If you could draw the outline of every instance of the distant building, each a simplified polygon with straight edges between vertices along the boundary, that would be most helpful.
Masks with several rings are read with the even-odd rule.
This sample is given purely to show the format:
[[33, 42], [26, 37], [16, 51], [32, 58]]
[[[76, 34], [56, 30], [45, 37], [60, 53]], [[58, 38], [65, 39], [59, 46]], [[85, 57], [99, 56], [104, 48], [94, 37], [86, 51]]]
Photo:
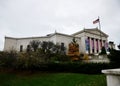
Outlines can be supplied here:
[[110, 48], [108, 49], [115, 49], [115, 45], [113, 41], [109, 41], [108, 47]]
[[66, 53], [68, 53], [69, 45], [72, 41], [73, 37], [74, 38], [76, 39], [78, 44], [79, 44], [79, 49], [80, 53], [87, 53], [91, 54], [100, 53], [101, 49], [104, 46], [107, 50], [108, 46], [107, 48], [108, 44], [107, 46], [108, 42], [108, 35], [101, 31], [97, 28], [92, 28], [94, 29], [84, 29], [78, 32], [74, 33], [71, 35], [64, 34], [62, 33], [58, 33], [56, 32], [52, 34], [49, 34], [45, 36], [37, 37], [33, 37], [19, 38], [9, 37], [5, 37], [4, 51], [16, 50], [17, 51], [25, 51], [29, 45], [30, 41], [34, 40], [38, 40], [42, 42], [45, 41], [50, 41], [56, 44], [59, 43], [57, 44], [61, 44], [65, 46], [66, 48]]

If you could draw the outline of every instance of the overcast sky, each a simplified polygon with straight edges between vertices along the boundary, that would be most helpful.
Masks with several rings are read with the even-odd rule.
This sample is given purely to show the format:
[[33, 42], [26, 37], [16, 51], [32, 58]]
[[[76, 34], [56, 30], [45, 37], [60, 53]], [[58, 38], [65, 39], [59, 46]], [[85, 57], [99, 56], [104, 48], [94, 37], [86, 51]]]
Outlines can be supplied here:
[[120, 0], [0, 0], [0, 50], [3, 50], [4, 46], [4, 38], [5, 36], [16, 37], [24, 37], [39, 36], [43, 36], [50, 33], [54, 33], [56, 31], [55, 30], [60, 33], [71, 34], [78, 31], [82, 30], [84, 28], [93, 28], [98, 27], [98, 24], [93, 24], [93, 21], [100, 17], [101, 26], [101, 30], [107, 34], [109, 35], [108, 41], [114, 41], [117, 46], [120, 42]]

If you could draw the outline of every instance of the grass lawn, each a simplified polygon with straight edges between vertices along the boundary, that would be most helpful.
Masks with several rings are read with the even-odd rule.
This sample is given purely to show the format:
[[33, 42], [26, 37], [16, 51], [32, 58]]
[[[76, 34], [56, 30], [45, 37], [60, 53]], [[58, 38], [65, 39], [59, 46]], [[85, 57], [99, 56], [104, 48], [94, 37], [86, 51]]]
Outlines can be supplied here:
[[39, 73], [29, 74], [13, 73], [0, 73], [0, 86], [106, 86], [106, 80], [104, 75], [89, 75], [85, 74], [69, 73]]

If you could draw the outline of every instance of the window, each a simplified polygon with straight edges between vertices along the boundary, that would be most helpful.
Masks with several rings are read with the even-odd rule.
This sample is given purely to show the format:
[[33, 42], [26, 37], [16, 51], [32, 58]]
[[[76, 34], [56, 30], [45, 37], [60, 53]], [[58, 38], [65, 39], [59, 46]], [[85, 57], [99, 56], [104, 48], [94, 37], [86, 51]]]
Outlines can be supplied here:
[[61, 46], [64, 46], [64, 43], [61, 43]]
[[61, 43], [61, 50], [65, 51], [64, 50], [64, 43]]
[[28, 53], [31, 49], [30, 50], [30, 45], [27, 45], [27, 51]]
[[23, 45], [20, 45], [20, 52], [24, 51], [23, 50]]
[[65, 54], [65, 48], [64, 43], [61, 43], [61, 54]]

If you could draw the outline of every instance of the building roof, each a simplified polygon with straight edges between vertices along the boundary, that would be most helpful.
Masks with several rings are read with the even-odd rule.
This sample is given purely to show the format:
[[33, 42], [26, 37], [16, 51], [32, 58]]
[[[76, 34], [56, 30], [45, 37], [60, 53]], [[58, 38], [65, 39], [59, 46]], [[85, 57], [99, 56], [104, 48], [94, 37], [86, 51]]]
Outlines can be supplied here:
[[45, 36], [37, 37], [26, 37], [20, 38], [10, 37], [6, 36], [5, 38], [12, 39], [20, 40], [21, 39], [28, 39], [41, 38], [49, 38], [49, 36]]
[[[45, 36], [32, 37], [28, 37], [18, 38], [5, 36], [5, 40], [6, 38], [11, 39], [19, 40], [24, 39], [30, 39], [43, 38], [49, 38], [56, 35], [60, 35], [70, 37], [74, 37], [74, 36], [66, 34], [56, 32], [54, 33], [48, 34]], [[77, 36], [76, 38], [78, 38]]]
[[[75, 36], [71, 35], [60, 33], [57, 32], [52, 35], [60, 35], [69, 37], [73, 37]], [[75, 37], [78, 38], [80, 37]]]
[[[31, 37], [25, 37], [21, 38], [9, 37], [6, 36], [5, 38], [14, 39], [18, 40], [25, 39], [30, 39], [43, 38], [49, 38], [55, 35], [60, 35], [70, 37], [75, 37], [75, 34], [76, 35], [80, 34], [84, 32], [98, 35], [98, 34], [95, 33], [95, 31], [97, 31], [102, 34], [106, 37], [107, 37], [109, 36], [97, 28], [93, 28], [91, 29], [84, 29], [75, 33], [71, 35], [60, 33], [59, 33], [55, 31], [55, 33], [48, 34], [45, 36]], [[76, 37], [76, 38], [80, 38], [78, 37]]]

